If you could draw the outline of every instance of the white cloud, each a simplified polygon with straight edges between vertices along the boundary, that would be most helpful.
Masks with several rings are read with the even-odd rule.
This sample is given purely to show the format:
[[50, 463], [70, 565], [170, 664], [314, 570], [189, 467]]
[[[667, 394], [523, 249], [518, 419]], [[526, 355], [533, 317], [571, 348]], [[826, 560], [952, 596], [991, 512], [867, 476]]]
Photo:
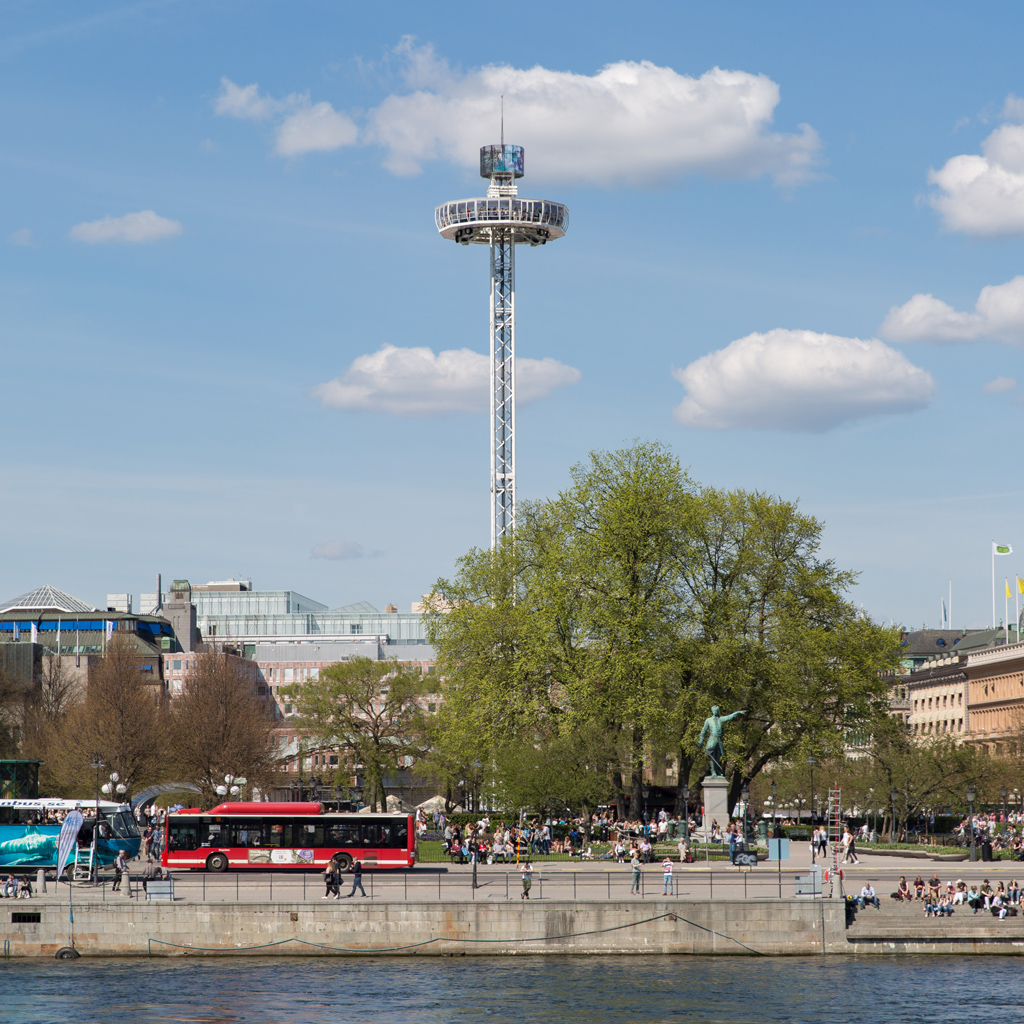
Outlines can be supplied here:
[[239, 86], [226, 77], [221, 77], [221, 90], [214, 102], [215, 114], [250, 120], [265, 120], [288, 109], [289, 101], [278, 101], [268, 96], [260, 96], [257, 82], [246, 86]]
[[312, 104], [308, 94], [291, 94], [282, 101], [260, 93], [256, 83], [241, 87], [225, 77], [221, 79], [221, 90], [214, 102], [214, 111], [219, 115], [254, 121], [277, 120], [275, 151], [282, 156], [295, 156], [314, 151], [332, 151], [347, 145], [354, 145], [358, 140], [358, 127], [348, 115], [338, 112], [327, 102]]
[[354, 145], [358, 137], [358, 130], [354, 122], [346, 114], [337, 113], [329, 103], [321, 102], [289, 115], [278, 128], [275, 150], [281, 155], [292, 156], [314, 151], [332, 151], [347, 145]]
[[775, 329], [764, 334], [753, 333], [672, 373], [689, 392], [675, 411], [675, 420], [686, 426], [719, 429], [773, 429], [799, 431], [823, 431], [849, 421], [884, 413], [906, 412], [928, 405], [935, 387], [932, 375], [910, 363], [901, 353], [876, 340], [863, 340], [801, 330]]
[[973, 312], [958, 312], [953, 307], [929, 294], [917, 294], [902, 306], [891, 308], [880, 328], [882, 336], [895, 341], [962, 342], [988, 337], [1024, 346], [1024, 276], [1019, 276], [1004, 284], [987, 286], [982, 289]]
[[374, 558], [382, 556], [383, 552], [379, 551], [367, 552], [363, 546], [356, 542], [341, 540], [335, 540], [313, 547], [311, 557], [315, 559], [340, 560], [362, 559], [367, 557]]
[[[1024, 233], [1024, 123], [1006, 123], [994, 131], [981, 143], [982, 155], [964, 154], [953, 157], [940, 169], [929, 171], [928, 180], [939, 188], [930, 198], [929, 202], [942, 215], [946, 228], [974, 235], [993, 236]], [[1005, 101], [1002, 117], [1011, 122], [1024, 121], [1024, 101], [1010, 94]]]
[[183, 227], [180, 222], [162, 217], [150, 209], [117, 217], [108, 216], [99, 220], [81, 223], [70, 229], [69, 236], [74, 240], [89, 243], [144, 243], [174, 236], [182, 233]]
[[[342, 376], [313, 388], [312, 393], [325, 407], [382, 412], [396, 415], [425, 416], [462, 412], [484, 412], [488, 407], [489, 377], [489, 357], [466, 349], [440, 351], [437, 355], [427, 347], [406, 348], [384, 345], [377, 352], [357, 357]], [[581, 371], [550, 358], [538, 359], [520, 358], [516, 361], [517, 401], [524, 403], [546, 397], [557, 387], [578, 383]]]
[[479, 145], [496, 139], [500, 95], [504, 95], [506, 138], [526, 147], [529, 170], [548, 180], [582, 181], [605, 186], [665, 182], [693, 173], [750, 179], [768, 173], [780, 184], [795, 184], [808, 178], [819, 156], [820, 140], [807, 124], [793, 135], [770, 131], [780, 89], [768, 76], [713, 68], [696, 79], [650, 62], [618, 61], [589, 76], [535, 66], [526, 70], [497, 64], [459, 74], [435, 56], [430, 47], [416, 48], [406, 39], [397, 51], [407, 60], [406, 80], [414, 92], [390, 96], [368, 114], [367, 138], [388, 150], [384, 166], [398, 174], [416, 174], [426, 160], [444, 158], [470, 169], [477, 164]]
[[28, 228], [24, 228], [15, 231], [7, 237], [9, 242], [15, 245], [25, 247], [34, 247], [35, 244], [32, 230]]
[[1000, 394], [1007, 393], [1016, 389], [1017, 385], [1017, 378], [1009, 377], [998, 377], [982, 385], [982, 391], [988, 394]]
[[463, 72], [455, 71], [428, 46], [417, 47], [407, 38], [397, 48], [407, 92], [392, 94], [367, 113], [362, 132], [351, 118], [324, 102], [313, 105], [308, 94], [293, 94], [281, 101], [259, 93], [258, 85], [239, 86], [224, 77], [213, 107], [217, 114], [256, 121], [277, 120], [276, 152], [287, 156], [357, 144], [376, 144], [386, 151], [384, 166], [398, 175], [417, 174], [426, 161], [444, 159], [469, 169], [476, 167], [480, 145], [497, 141], [500, 96], [504, 95], [508, 139], [527, 148], [528, 171], [551, 181], [586, 182], [604, 186], [665, 183], [693, 173], [734, 179], [771, 175], [778, 184], [794, 185], [811, 177], [820, 157], [820, 140], [812, 128], [802, 124], [794, 134], [770, 130], [780, 98], [780, 87], [766, 75], [714, 68], [695, 78], [649, 62], [618, 61], [589, 76], [535, 66], [525, 69], [496, 64]]

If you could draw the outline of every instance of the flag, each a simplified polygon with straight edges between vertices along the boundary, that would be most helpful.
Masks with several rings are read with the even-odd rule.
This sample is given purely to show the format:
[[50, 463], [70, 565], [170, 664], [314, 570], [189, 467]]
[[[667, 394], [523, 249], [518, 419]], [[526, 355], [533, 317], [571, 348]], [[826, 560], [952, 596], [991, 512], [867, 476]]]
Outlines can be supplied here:
[[993, 541], [993, 555], [1007, 555], [1012, 554], [1012, 545], [998, 545]]
[[105, 621], [106, 640], [109, 642], [112, 638], [113, 626], [113, 622], [109, 620]]
[[943, 622], [948, 624], [948, 611], [946, 605], [945, 599], [942, 599]]
[[83, 816], [81, 811], [76, 808], [67, 815], [61, 828], [57, 841], [58, 851], [57, 878], [59, 879], [70, 859], [72, 853], [75, 849], [78, 835], [83, 823]]
[[1004, 580], [1005, 586], [1005, 593], [1008, 599], [1011, 595], [1011, 590], [1009, 586], [1008, 580]]
[[56, 635], [56, 646], [58, 655], [60, 654], [61, 638], [61, 620], [59, 616], [58, 621]]
[[17, 621], [13, 625], [13, 640], [16, 642], [20, 640], [20, 631]]
[[1024, 594], [1024, 581], [1018, 576], [1017, 578], [1016, 576], [1018, 592], [1020, 594]]
[[36, 623], [31, 623], [31, 641], [33, 644], [38, 643], [38, 627]]

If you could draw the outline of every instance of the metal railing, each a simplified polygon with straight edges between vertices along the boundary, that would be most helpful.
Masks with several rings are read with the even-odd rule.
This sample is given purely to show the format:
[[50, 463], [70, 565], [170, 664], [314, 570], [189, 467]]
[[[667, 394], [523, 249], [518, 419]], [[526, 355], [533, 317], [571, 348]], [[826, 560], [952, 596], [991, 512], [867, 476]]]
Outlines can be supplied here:
[[[673, 871], [672, 892], [666, 896], [663, 871], [653, 864], [639, 873], [639, 892], [633, 893], [633, 875], [628, 866], [598, 870], [558, 868], [547, 872], [535, 863], [529, 894], [531, 900], [599, 901], [638, 899], [712, 900], [771, 899], [820, 896], [820, 877], [790, 870], [779, 873], [771, 866], [748, 869], [718, 867], [712, 871], [696, 865]], [[478, 866], [474, 883], [473, 870], [421, 867], [406, 871], [363, 871], [362, 884], [367, 898], [389, 901], [474, 901], [520, 900], [523, 894], [523, 879], [519, 870], [497, 866]], [[327, 887], [320, 873], [253, 870], [216, 874], [204, 871], [173, 871], [175, 900], [210, 902], [314, 902], [323, 898]], [[76, 896], [113, 901], [145, 897], [140, 878], [125, 879], [120, 892], [111, 891], [109, 878], [75, 886]], [[351, 873], [341, 876], [340, 898], [348, 898], [354, 887]], [[62, 882], [56, 895], [65, 890]], [[353, 898], [362, 899], [357, 889]]]

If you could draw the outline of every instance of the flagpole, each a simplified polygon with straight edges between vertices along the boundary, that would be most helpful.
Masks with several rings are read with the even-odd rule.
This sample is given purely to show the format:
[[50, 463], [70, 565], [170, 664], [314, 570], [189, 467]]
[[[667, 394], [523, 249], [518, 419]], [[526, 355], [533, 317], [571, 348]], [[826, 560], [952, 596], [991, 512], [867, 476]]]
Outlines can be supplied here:
[[992, 596], [992, 625], [993, 631], [996, 627], [995, 598], [995, 585], [994, 564], [995, 550], [996, 544], [994, 540], [992, 541], [991, 560]]
[[1005, 585], [1004, 594], [1004, 621], [1006, 637], [1006, 644], [1009, 644], [1008, 631], [1008, 600], [1009, 594], [1008, 577], [1003, 580]]
[[953, 630], [952, 619], [952, 585], [950, 579], [949, 584], [949, 607], [948, 611], [949, 617], [949, 628]]
[[1015, 633], [1016, 639], [1019, 643], [1020, 637], [1020, 633], [1019, 624], [1020, 620], [1019, 605], [1019, 592], [1020, 594], [1019, 577], [1015, 575], [1015, 581], [1017, 584], [1014, 589], [1015, 591]]

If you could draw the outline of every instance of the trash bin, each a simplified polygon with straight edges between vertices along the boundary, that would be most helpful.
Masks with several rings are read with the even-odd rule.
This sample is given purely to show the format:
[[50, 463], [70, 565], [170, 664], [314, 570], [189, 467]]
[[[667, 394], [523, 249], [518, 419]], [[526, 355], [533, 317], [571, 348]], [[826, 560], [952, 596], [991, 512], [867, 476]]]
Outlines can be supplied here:
[[757, 836], [759, 840], [767, 840], [768, 836], [768, 825], [767, 821], [762, 819], [757, 823]]
[[981, 860], [984, 862], [991, 862], [993, 859], [993, 848], [990, 840], [986, 839], [981, 846]]

